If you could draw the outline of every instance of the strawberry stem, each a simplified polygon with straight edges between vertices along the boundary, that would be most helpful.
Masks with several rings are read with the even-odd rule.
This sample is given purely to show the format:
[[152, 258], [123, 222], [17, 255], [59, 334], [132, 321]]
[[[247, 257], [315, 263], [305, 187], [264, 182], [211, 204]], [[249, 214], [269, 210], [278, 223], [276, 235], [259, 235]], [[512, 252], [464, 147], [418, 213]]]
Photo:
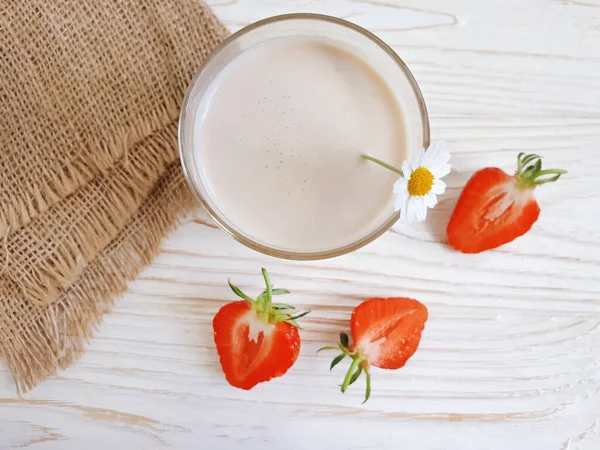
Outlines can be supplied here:
[[346, 354], [342, 353], [341, 353], [331, 362], [330, 367], [330, 371], [340, 362], [346, 357]]
[[252, 304], [256, 304], [256, 301], [248, 296], [236, 286], [232, 284], [230, 280], [228, 278], [228, 283], [233, 292], [239, 297], [247, 301]]
[[366, 381], [366, 389], [365, 398], [363, 402], [362, 401], [363, 404], [367, 401], [369, 400], [371, 392], [371, 380], [370, 373], [366, 370], [365, 369]]
[[303, 312], [291, 317], [290, 316], [290, 320], [296, 320], [305, 316], [311, 312], [313, 311], [309, 310], [304, 312]]
[[272, 289], [271, 293], [273, 294], [271, 295], [280, 295], [289, 294], [290, 292], [289, 290], [285, 289], [277, 288], [279, 289]]
[[347, 334], [342, 332], [340, 335], [340, 343], [337, 347], [333, 346], [329, 346], [323, 347], [317, 351], [317, 353], [323, 350], [341, 350], [341, 353], [336, 356], [330, 364], [330, 371], [346, 357], [350, 357], [352, 362], [346, 373], [342, 384], [341, 385], [341, 392], [344, 393], [348, 388], [352, 384], [358, 379], [363, 372], [365, 373], [367, 384], [365, 401], [367, 401], [370, 396], [371, 389], [369, 369], [369, 362], [359, 349], [352, 349], [349, 344], [349, 339]]
[[340, 335], [340, 345], [343, 347], [348, 347], [349, 345], [349, 339], [347, 334], [343, 332], [341, 332]]
[[518, 156], [517, 170], [515, 176], [518, 186], [524, 189], [533, 189], [538, 186], [544, 184], [557, 181], [561, 175], [566, 174], [567, 170], [557, 169], [550, 169], [542, 170], [542, 159], [539, 155], [533, 154], [526, 154], [522, 151]]
[[261, 268], [262, 274], [266, 284], [266, 294], [263, 300], [261, 307], [263, 311], [263, 316], [268, 323], [269, 316], [271, 312], [272, 296], [272, 286], [269, 278], [268, 273], [264, 267]]
[[392, 171], [401, 176], [403, 176], [403, 172], [401, 170], [394, 167], [376, 158], [366, 154], [360, 154], [363, 159], [371, 161], [387, 169]]
[[318, 353], [325, 350], [339, 350], [339, 346], [325, 346], [319, 349], [318, 349], [316, 353]]
[[358, 368], [351, 377], [349, 385], [351, 385], [357, 380], [361, 373], [362, 373], [363, 369], [359, 366]]
[[261, 270], [267, 288], [258, 296], [256, 300], [251, 298], [229, 280], [228, 283], [233, 292], [239, 297], [250, 303], [257, 316], [262, 319], [265, 323], [274, 324], [286, 322], [295, 327], [300, 328], [296, 320], [305, 316], [311, 312], [310, 310], [302, 313], [297, 313], [295, 307], [285, 304], [272, 304], [273, 295], [282, 295], [291, 293], [285, 289], [274, 289], [270, 282], [267, 270], [263, 268]]
[[354, 358], [347, 372], [342, 385], [341, 388], [341, 392], [344, 393], [347, 389], [351, 381], [353, 375], [355, 371], [359, 365], [362, 359], [360, 358]]

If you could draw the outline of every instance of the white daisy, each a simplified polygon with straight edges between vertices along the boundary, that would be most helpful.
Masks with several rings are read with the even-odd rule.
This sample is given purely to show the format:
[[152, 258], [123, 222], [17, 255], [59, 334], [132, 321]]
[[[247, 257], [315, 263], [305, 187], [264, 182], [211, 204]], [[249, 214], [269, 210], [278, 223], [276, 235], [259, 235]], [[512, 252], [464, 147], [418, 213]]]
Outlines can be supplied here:
[[412, 156], [409, 161], [405, 161], [400, 170], [367, 155], [361, 155], [366, 159], [373, 161], [401, 175], [399, 179], [393, 184], [394, 202], [394, 209], [401, 212], [401, 220], [409, 222], [426, 220], [427, 208], [433, 208], [437, 203], [437, 196], [445, 193], [446, 185], [441, 179], [450, 172], [451, 167], [448, 163], [451, 155], [444, 149], [445, 145], [444, 141], [434, 141], [427, 150], [421, 149]]

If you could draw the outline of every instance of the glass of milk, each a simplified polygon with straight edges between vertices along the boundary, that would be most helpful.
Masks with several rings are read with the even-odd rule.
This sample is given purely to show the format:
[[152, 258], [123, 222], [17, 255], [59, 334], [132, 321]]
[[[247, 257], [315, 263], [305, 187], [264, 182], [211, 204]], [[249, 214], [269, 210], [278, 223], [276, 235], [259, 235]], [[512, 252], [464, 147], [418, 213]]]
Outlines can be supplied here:
[[310, 14], [292, 14], [265, 19], [240, 30], [220, 45], [206, 61], [193, 81], [184, 101], [179, 124], [179, 144], [182, 163], [190, 188], [207, 212], [223, 230], [248, 247], [272, 256], [301, 260], [329, 258], [347, 253], [366, 245], [391, 227], [400, 216], [393, 209], [392, 186], [398, 176], [360, 157], [365, 152], [398, 168], [412, 151], [429, 146], [429, 123], [425, 104], [416, 82], [403, 61], [380, 39], [356, 25], [333, 17]]

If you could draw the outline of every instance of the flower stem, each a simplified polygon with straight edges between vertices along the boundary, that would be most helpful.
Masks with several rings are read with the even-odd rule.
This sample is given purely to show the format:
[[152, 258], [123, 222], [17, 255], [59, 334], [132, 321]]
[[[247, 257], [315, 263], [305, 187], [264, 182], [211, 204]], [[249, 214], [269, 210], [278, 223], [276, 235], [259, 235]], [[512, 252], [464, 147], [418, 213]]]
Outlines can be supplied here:
[[401, 170], [394, 167], [376, 158], [366, 154], [360, 154], [363, 159], [371, 161], [379, 165], [400, 175], [400, 176], [404, 176]]

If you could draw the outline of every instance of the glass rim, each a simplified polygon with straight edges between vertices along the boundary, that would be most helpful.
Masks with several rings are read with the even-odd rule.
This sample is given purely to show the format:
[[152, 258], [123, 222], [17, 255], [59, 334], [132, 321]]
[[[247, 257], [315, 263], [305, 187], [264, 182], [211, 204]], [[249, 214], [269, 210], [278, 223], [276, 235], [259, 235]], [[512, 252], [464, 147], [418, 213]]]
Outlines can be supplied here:
[[412, 73], [404, 62], [389, 45], [371, 32], [362, 27], [348, 21], [333, 16], [311, 13], [292, 13], [269, 17], [250, 24], [233, 33], [220, 43], [202, 63], [190, 84], [183, 101], [178, 126], [178, 145], [183, 172], [189, 187], [196, 199], [219, 228], [231, 237], [247, 247], [266, 255], [283, 259], [303, 261], [327, 259], [350, 253], [372, 242], [392, 227], [399, 220], [400, 212], [394, 212], [381, 224], [375, 229], [366, 235], [352, 242], [331, 249], [307, 252], [291, 250], [286, 250], [264, 244], [244, 235], [224, 221], [219, 213], [212, 208], [201, 192], [193, 184], [190, 173], [194, 169], [190, 157], [193, 149], [184, 150], [183, 138], [186, 133], [184, 123], [192, 93], [202, 73], [209, 65], [217, 54], [237, 39], [258, 28], [275, 23], [290, 20], [315, 20], [341, 26], [356, 32], [368, 38], [382, 49], [396, 64], [403, 73], [410, 85], [418, 103], [421, 118], [423, 138], [423, 148], [427, 149], [430, 143], [430, 129], [428, 113], [422, 93]]

